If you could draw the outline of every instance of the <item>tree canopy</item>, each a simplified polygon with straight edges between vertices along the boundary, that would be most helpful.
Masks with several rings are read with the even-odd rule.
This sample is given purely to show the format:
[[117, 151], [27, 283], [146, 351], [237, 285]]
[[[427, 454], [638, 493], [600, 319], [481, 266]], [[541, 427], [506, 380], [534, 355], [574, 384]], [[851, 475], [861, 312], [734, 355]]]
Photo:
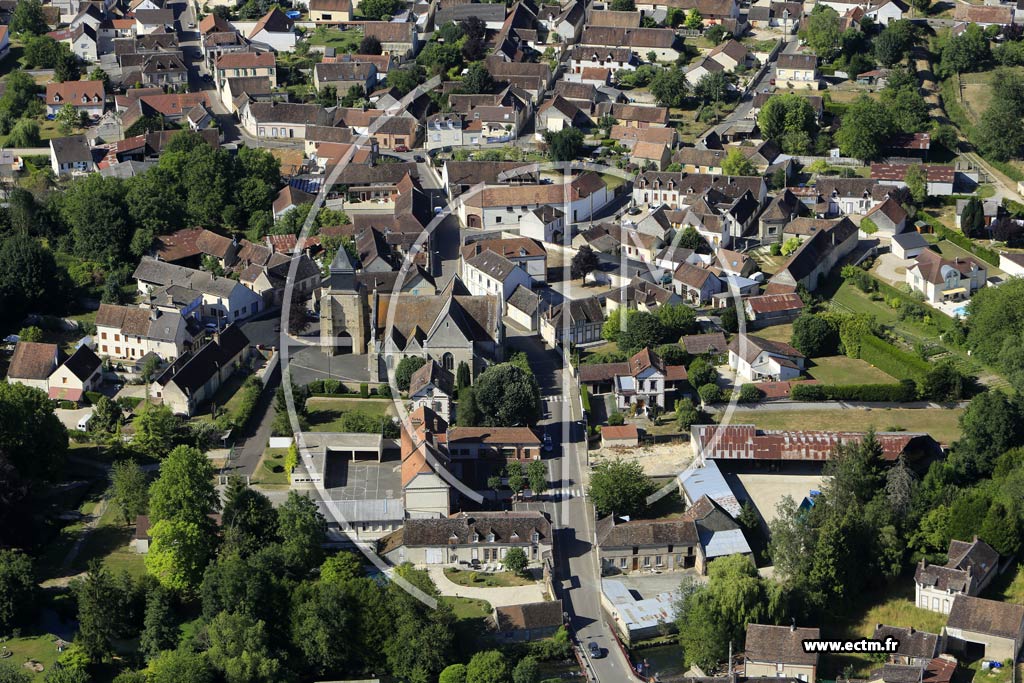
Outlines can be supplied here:
[[654, 490], [654, 485], [639, 463], [616, 459], [603, 461], [594, 467], [591, 477], [588, 495], [597, 509], [599, 515], [615, 514], [625, 516], [635, 516], [646, 508], [646, 499]]

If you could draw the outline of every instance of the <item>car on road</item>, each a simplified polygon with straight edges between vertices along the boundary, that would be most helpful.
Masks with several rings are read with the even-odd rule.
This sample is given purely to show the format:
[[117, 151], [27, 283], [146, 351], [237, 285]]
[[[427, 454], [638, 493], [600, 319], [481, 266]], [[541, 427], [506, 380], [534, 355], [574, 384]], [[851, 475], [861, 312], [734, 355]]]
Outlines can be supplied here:
[[425, 162], [425, 158], [421, 155], [416, 154], [413, 158], [415, 162], [419, 163], [423, 163]]
[[409, 148], [405, 145], [396, 145], [392, 150], [398, 153], [405, 153], [409, 151]]
[[545, 432], [543, 439], [543, 447], [546, 452], [551, 452], [553, 449], [553, 441], [551, 435]]
[[588, 647], [590, 654], [592, 658], [602, 658], [604, 655], [602, 648], [595, 642], [592, 641], [588, 643]]

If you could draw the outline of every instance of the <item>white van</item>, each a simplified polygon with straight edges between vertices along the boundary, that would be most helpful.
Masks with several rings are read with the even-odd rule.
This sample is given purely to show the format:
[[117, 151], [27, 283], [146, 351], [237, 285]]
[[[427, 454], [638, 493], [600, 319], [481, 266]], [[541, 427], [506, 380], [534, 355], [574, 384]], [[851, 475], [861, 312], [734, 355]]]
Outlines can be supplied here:
[[87, 431], [89, 423], [93, 417], [93, 413], [91, 412], [82, 417], [79, 421], [77, 427], [78, 431]]

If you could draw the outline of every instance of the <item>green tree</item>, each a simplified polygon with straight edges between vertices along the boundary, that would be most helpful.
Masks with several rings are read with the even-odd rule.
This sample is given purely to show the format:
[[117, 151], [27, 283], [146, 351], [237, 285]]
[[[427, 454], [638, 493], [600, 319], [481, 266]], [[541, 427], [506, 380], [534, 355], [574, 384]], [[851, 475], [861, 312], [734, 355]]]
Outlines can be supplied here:
[[1021, 122], [1021, 109], [1012, 102], [999, 98], [994, 98], [990, 106], [986, 109], [974, 130], [972, 139], [983, 155], [997, 161], [1005, 161], [1020, 156], [1021, 149], [1024, 144], [1024, 126]]
[[147, 683], [214, 683], [215, 673], [210, 665], [205, 653], [197, 653], [187, 649], [164, 651], [156, 658], [150, 662], [147, 672]]
[[508, 550], [505, 557], [502, 561], [504, 567], [506, 571], [519, 575], [524, 574], [529, 563], [527, 555], [521, 548], [513, 547]]
[[840, 50], [842, 33], [840, 27], [840, 17], [834, 9], [825, 5], [816, 5], [806, 20], [806, 28], [801, 31], [802, 37], [806, 40], [807, 44], [821, 60], [830, 61]]
[[178, 446], [172, 450], [161, 464], [159, 476], [150, 488], [149, 515], [152, 522], [179, 517], [188, 517], [194, 519], [203, 519], [218, 508], [218, 498], [213, 482], [213, 469], [208, 459], [200, 450], [187, 446]]
[[532, 425], [540, 418], [540, 394], [538, 382], [533, 375], [510, 363], [501, 363], [490, 367], [477, 378], [473, 393], [485, 426], [501, 426]]
[[7, 140], [8, 145], [14, 147], [23, 147], [28, 148], [41, 146], [41, 137], [40, 126], [36, 121], [26, 118], [22, 118], [17, 121], [12, 128]]
[[906, 133], [914, 133], [928, 130], [930, 123], [929, 107], [916, 86], [909, 88], [903, 88], [895, 91], [887, 89], [882, 92], [882, 101], [889, 111], [894, 129]]
[[494, 81], [485, 63], [481, 61], [477, 61], [470, 65], [462, 79], [460, 87], [461, 92], [469, 94], [485, 94], [492, 91], [494, 87]]
[[616, 459], [602, 462], [593, 468], [588, 494], [597, 509], [599, 515], [615, 514], [625, 516], [635, 516], [646, 507], [646, 499], [654, 490], [654, 485], [639, 463]]
[[[721, 328], [727, 333], [732, 334], [739, 332], [739, 327], [740, 313], [737, 312], [735, 305], [731, 304], [723, 309], [720, 315]], [[746, 320], [746, 315], [744, 310], [742, 319]]]
[[320, 582], [299, 593], [293, 608], [291, 618], [292, 644], [296, 651], [303, 657], [308, 668], [321, 674], [328, 671], [337, 670], [345, 666], [353, 656], [353, 643], [348, 640], [339, 641], [336, 634], [351, 632], [356, 619], [346, 586], [341, 584]]
[[570, 275], [572, 279], [582, 279], [589, 273], [599, 268], [599, 261], [597, 255], [589, 245], [584, 244], [578, 250], [571, 260], [570, 269]]
[[466, 677], [466, 683], [507, 683], [509, 676], [509, 666], [503, 654], [497, 650], [489, 650], [475, 653], [467, 666]]
[[460, 663], [450, 665], [441, 672], [438, 683], [466, 683], [466, 665]]
[[609, 7], [610, 10], [615, 11], [632, 12], [636, 10], [634, 0], [611, 0]]
[[[36, 95], [40, 90], [33, 77], [25, 71], [16, 69], [9, 73], [6, 79], [6, 86], [0, 101], [0, 110], [16, 113], [21, 115], [31, 114], [35, 111], [41, 111]], [[38, 123], [35, 127], [35, 140], [38, 141]], [[18, 123], [36, 123], [25, 118]], [[9, 138], [6, 144], [11, 145], [13, 144]]]
[[835, 138], [843, 154], [865, 161], [878, 158], [893, 131], [893, 124], [888, 109], [878, 101], [862, 95], [848, 109], [836, 134]]
[[98, 561], [94, 561], [83, 579], [77, 580], [73, 585], [78, 610], [77, 615], [79, 626], [75, 642], [92, 661], [103, 661], [113, 654], [112, 642], [118, 633], [119, 623], [123, 617], [118, 607], [123, 604], [123, 596], [118, 594], [117, 586], [110, 574]]
[[0, 549], [0, 632], [7, 634], [20, 627], [28, 624], [33, 617], [37, 594], [33, 563], [32, 559], [22, 551], [14, 549]]
[[128, 219], [128, 215], [124, 200], [124, 187], [121, 179], [91, 174], [82, 178], [76, 178], [62, 194], [60, 204], [63, 217], [71, 229], [74, 240], [76, 253], [84, 257], [120, 259], [126, 256], [133, 231]]
[[175, 617], [172, 593], [158, 583], [147, 591], [144, 615], [144, 627], [140, 637], [139, 649], [148, 658], [156, 657], [161, 651], [172, 649], [177, 645], [180, 633]]
[[556, 131], [546, 131], [543, 136], [548, 148], [550, 157], [554, 161], [574, 161], [582, 155], [584, 135], [580, 129], [571, 127]]
[[911, 195], [915, 203], [922, 204], [927, 198], [927, 177], [921, 165], [911, 165], [906, 172], [904, 180]]
[[386, 17], [390, 17], [397, 13], [400, 6], [397, 0], [365, 0], [359, 4], [359, 13], [366, 19], [376, 21], [382, 20]]
[[323, 545], [327, 531], [326, 519], [311, 498], [294, 491], [290, 491], [286, 500], [277, 510], [278, 522], [278, 534], [282, 541], [282, 548], [286, 565], [298, 576], [304, 576], [323, 562]]
[[194, 592], [200, 584], [203, 572], [213, 553], [210, 523], [192, 520], [186, 517], [173, 517], [159, 520], [151, 527], [149, 533], [151, 540], [150, 547], [145, 559], [146, 568], [162, 585], [169, 589], [189, 594]]
[[958, 370], [953, 362], [949, 360], [944, 360], [932, 366], [921, 386], [921, 394], [930, 400], [942, 402], [960, 401], [963, 397], [969, 380]]
[[666, 341], [674, 341], [667, 333], [666, 329], [657, 315], [644, 311], [631, 311], [628, 315], [625, 328], [621, 330], [617, 338], [620, 349], [624, 352], [631, 355], [647, 347], [652, 347]]
[[675, 409], [677, 429], [684, 432], [688, 432], [692, 426], [698, 422], [701, 418], [700, 411], [694, 403], [689, 397], [685, 397], [676, 401]]
[[66, 136], [70, 135], [80, 120], [78, 112], [74, 105], [67, 103], [57, 113], [55, 120], [59, 127], [62, 134]]
[[21, 329], [18, 333], [19, 342], [32, 342], [37, 343], [43, 341], [44, 335], [43, 330], [36, 326], [30, 326]]
[[365, 36], [361, 41], [358, 48], [358, 53], [364, 55], [380, 55], [382, 52], [382, 47], [380, 41], [376, 38], [372, 36]]
[[792, 144], [787, 145], [787, 139], [791, 143], [797, 142], [799, 134], [804, 134], [808, 140], [817, 133], [816, 116], [807, 98], [796, 94], [787, 93], [772, 95], [758, 113], [758, 126], [765, 139], [781, 140], [784, 151], [793, 154]]
[[536, 495], [543, 494], [547, 488], [547, 470], [543, 461], [539, 460], [533, 460], [528, 464], [526, 474], [530, 489]]
[[10, 21], [10, 30], [14, 33], [23, 33], [35, 35], [45, 34], [49, 29], [44, 14], [41, 2], [37, 0], [19, 0], [15, 5]]
[[666, 68], [658, 71], [651, 81], [649, 87], [650, 92], [661, 106], [665, 106], [678, 108], [684, 106], [689, 92], [689, 84], [682, 69]]
[[236, 486], [229, 485], [223, 505], [222, 521], [225, 549], [235, 551], [247, 556], [278, 540], [277, 531], [278, 517], [268, 497], [261, 492], [247, 486], [240, 477], [231, 477]]
[[34, 677], [26, 671], [21, 670], [11, 663], [0, 663], [0, 683], [32, 683]]
[[[67, 431], [54, 414], [48, 396], [39, 389], [4, 382], [0, 384], [0, 454], [6, 454], [19, 476], [29, 481], [54, 480], [61, 473], [68, 446]], [[0, 265], [1, 273], [4, 265]]]
[[423, 358], [419, 356], [405, 356], [399, 362], [395, 370], [395, 375], [397, 387], [401, 391], [408, 391], [410, 386], [410, 380], [412, 375], [428, 362]]
[[874, 54], [876, 59], [882, 66], [890, 67], [903, 60], [906, 54], [907, 46], [898, 32], [886, 28], [877, 36], [873, 42]]
[[678, 603], [676, 623], [679, 643], [683, 651], [684, 663], [688, 666], [699, 666], [707, 671], [717, 665], [726, 657], [728, 634], [715, 602], [707, 588], [695, 590], [682, 598]]
[[973, 479], [988, 476], [992, 471], [996, 458], [1008, 450], [1019, 445], [1023, 442], [1019, 409], [1000, 392], [990, 390], [977, 395], [970, 402], [960, 419], [962, 438], [956, 445], [950, 460], [953, 465], [968, 478]]
[[834, 355], [838, 352], [839, 338], [838, 329], [824, 316], [809, 314], [804, 313], [794, 321], [791, 344], [807, 357], [817, 357]]
[[331, 583], [335, 582], [344, 583], [364, 576], [364, 571], [359, 557], [353, 552], [342, 551], [327, 558], [320, 567], [320, 581]]
[[124, 524], [131, 524], [138, 516], [146, 513], [148, 506], [149, 490], [149, 484], [145, 473], [133, 459], [115, 461], [110, 468], [108, 495], [112, 503], [116, 505]]
[[715, 383], [717, 379], [718, 374], [713, 365], [704, 357], [697, 357], [691, 364], [688, 370], [688, 378], [691, 384], [698, 387], [710, 383]]
[[514, 494], [522, 490], [526, 483], [526, 478], [521, 462], [514, 460], [507, 464], [505, 469], [509, 487]]
[[133, 425], [135, 429], [133, 444], [139, 451], [151, 457], [158, 458], [162, 457], [170, 450], [177, 433], [179, 420], [167, 405], [150, 405], [140, 412]]
[[1003, 556], [1014, 556], [1021, 549], [1021, 535], [1020, 520], [1017, 512], [1011, 512], [1001, 501], [994, 501], [988, 510], [981, 525], [979, 537], [983, 539]]
[[968, 24], [965, 30], [958, 35], [947, 39], [941, 49], [941, 57], [939, 71], [944, 75], [957, 74], [977, 70], [984, 67], [989, 61], [991, 57], [988, 38], [984, 34], [983, 29], [976, 24]]
[[412, 64], [396, 69], [392, 69], [388, 72], [387, 79], [387, 84], [398, 91], [402, 95], [412, 92], [418, 86], [426, 80], [426, 73], [423, 67], [418, 64]]
[[700, 12], [696, 8], [692, 8], [686, 15], [685, 24], [685, 28], [693, 30], [700, 30], [703, 26], [703, 18]]
[[694, 88], [694, 95], [706, 103], [717, 103], [726, 99], [729, 93], [729, 79], [724, 71], [717, 71], [715, 72], [710, 72], [702, 76]]
[[456, 393], [457, 395], [465, 388], [471, 385], [471, 375], [469, 365], [464, 361], [460, 361], [456, 371]]
[[740, 149], [736, 148], [732, 148], [722, 163], [722, 170], [724, 175], [731, 176], [753, 176], [758, 175], [757, 171], [750, 160], [746, 157]]
[[484, 419], [476, 400], [475, 388], [467, 386], [460, 391], [457, 406], [456, 421], [458, 426], [469, 427], [479, 426]]
[[269, 642], [269, 636], [264, 622], [254, 620], [247, 615], [220, 612], [206, 628], [210, 646], [206, 653], [210, 664], [222, 673], [226, 683], [272, 683], [279, 680], [282, 666], [280, 660], [273, 655]]

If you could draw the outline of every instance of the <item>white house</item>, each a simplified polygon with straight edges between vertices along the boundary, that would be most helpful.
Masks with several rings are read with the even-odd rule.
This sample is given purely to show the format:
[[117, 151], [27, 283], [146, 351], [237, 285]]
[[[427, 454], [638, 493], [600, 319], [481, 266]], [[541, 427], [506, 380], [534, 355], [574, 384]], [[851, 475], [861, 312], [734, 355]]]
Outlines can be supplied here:
[[274, 7], [262, 17], [250, 31], [247, 37], [253, 45], [278, 52], [295, 50], [296, 36], [294, 30], [294, 22], [290, 19], [279, 9]]
[[[894, 256], [903, 260], [915, 258], [930, 246], [928, 242], [920, 233], [915, 231], [909, 231], [893, 236], [891, 243], [891, 249]], [[1004, 265], [1001, 258], [1001, 267], [1004, 271], [1009, 272]]]
[[470, 228], [499, 229], [517, 225], [523, 216], [543, 206], [555, 206], [563, 209], [568, 202], [569, 214], [565, 219], [574, 222], [586, 220], [610, 202], [614, 196], [603, 179], [597, 173], [587, 172], [573, 178], [568, 189], [561, 183], [510, 185], [489, 185], [458, 202], [457, 212], [463, 224]]
[[914, 290], [922, 293], [929, 302], [936, 303], [969, 299], [979, 289], [986, 285], [987, 277], [987, 265], [971, 256], [946, 259], [939, 254], [929, 249], [921, 252], [906, 270], [906, 282]]
[[804, 372], [806, 357], [789, 344], [773, 341], [750, 335], [738, 335], [729, 342], [729, 363], [739, 377], [748, 382], [769, 381], [783, 381], [796, 379]]
[[531, 276], [520, 266], [494, 251], [484, 250], [471, 257], [462, 259], [461, 276], [473, 296], [489, 295], [501, 295], [503, 312], [507, 301], [518, 286], [530, 288], [532, 284]]
[[97, 390], [102, 385], [102, 361], [87, 345], [83, 344], [78, 347], [73, 354], [57, 367], [48, 379], [48, 396], [52, 399], [63, 400], [80, 401], [85, 393]]
[[975, 536], [971, 542], [951, 540], [945, 565], [935, 565], [923, 560], [918, 564], [915, 573], [915, 604], [921, 608], [949, 615], [955, 595], [977, 596], [991, 581], [998, 574], [999, 554], [993, 548]]
[[[498, 239], [482, 239], [467, 243], [461, 250], [461, 256], [464, 261], [485, 251], [491, 251], [499, 254], [522, 268], [536, 282], [545, 282], [547, 278], [547, 253], [543, 246], [536, 240], [524, 237]], [[534, 211], [527, 215], [535, 215]]]
[[63, 138], [52, 138], [49, 143], [51, 168], [56, 176], [65, 176], [92, 173], [97, 169], [93, 158], [92, 151], [84, 135], [75, 135]]

